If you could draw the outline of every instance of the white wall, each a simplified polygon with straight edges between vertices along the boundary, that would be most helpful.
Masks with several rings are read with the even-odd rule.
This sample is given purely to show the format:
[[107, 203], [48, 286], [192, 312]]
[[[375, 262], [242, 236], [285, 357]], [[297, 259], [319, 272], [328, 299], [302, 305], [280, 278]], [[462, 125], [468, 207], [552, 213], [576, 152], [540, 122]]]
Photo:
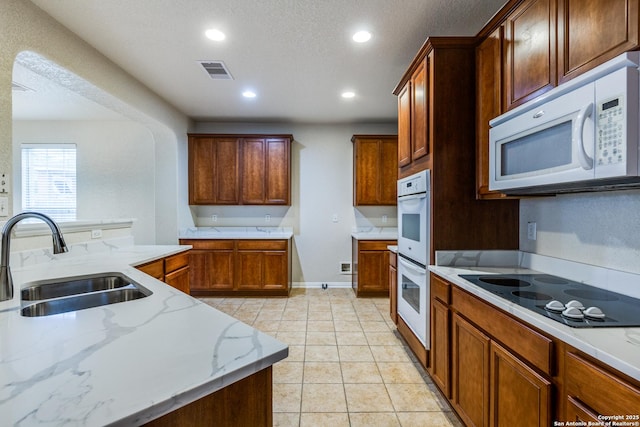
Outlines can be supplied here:
[[[610, 192], [588, 193], [529, 199], [520, 200], [520, 249], [526, 251], [634, 273], [640, 273], [640, 189]], [[537, 222], [537, 240], [533, 241], [527, 239], [527, 222]]]
[[[292, 186], [292, 205], [288, 207], [225, 207], [221, 206], [191, 207], [195, 223], [200, 226], [212, 226], [211, 215], [215, 213], [218, 217], [217, 226], [244, 226], [248, 225], [293, 227], [294, 232], [293, 281], [309, 284], [341, 282], [351, 282], [351, 276], [339, 274], [339, 262], [351, 260], [351, 231], [356, 225], [397, 226], [396, 207], [369, 207], [355, 210], [352, 203], [353, 183], [353, 155], [351, 139], [353, 134], [394, 134], [398, 131], [396, 123], [359, 125], [335, 124], [268, 124], [200, 122], [195, 124], [195, 132], [224, 133], [284, 133], [293, 135], [291, 180]], [[388, 215], [388, 222], [382, 225], [381, 218], [384, 214]], [[267, 213], [271, 215], [271, 221], [266, 223], [264, 217]], [[338, 214], [338, 223], [331, 222], [334, 214]]]
[[[86, 97], [115, 110], [124, 116], [144, 125], [151, 132], [156, 147], [153, 160], [155, 167], [155, 186], [146, 190], [155, 193], [155, 243], [177, 243], [177, 229], [192, 224], [187, 201], [186, 154], [186, 135], [189, 125], [189, 119], [73, 33], [62, 26], [30, 2], [22, 0], [1, 0], [0, 5], [0, 98], [0, 171], [12, 175], [12, 100], [11, 83], [14, 61], [17, 55], [26, 51], [34, 52], [49, 61], [44, 70], [62, 79], [62, 84]], [[11, 212], [18, 212], [11, 204], [13, 194], [9, 195]]]
[[[77, 220], [128, 218], [136, 219], [131, 230], [137, 244], [151, 244], [155, 242], [155, 192], [148, 190], [155, 187], [155, 146], [152, 134], [146, 127], [131, 121], [13, 121], [14, 171], [20, 171], [20, 143], [72, 143], [77, 145]], [[21, 201], [21, 190], [20, 173], [14, 173], [14, 201], [18, 207]]]

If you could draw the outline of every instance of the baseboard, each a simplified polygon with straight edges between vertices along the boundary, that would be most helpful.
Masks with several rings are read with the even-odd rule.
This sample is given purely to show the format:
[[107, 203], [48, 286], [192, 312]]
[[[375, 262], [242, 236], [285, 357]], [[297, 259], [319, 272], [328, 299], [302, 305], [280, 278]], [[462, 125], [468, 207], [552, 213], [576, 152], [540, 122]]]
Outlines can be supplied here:
[[351, 282], [292, 282], [292, 288], [315, 288], [322, 289], [324, 284], [328, 288], [351, 288], [352, 286]]

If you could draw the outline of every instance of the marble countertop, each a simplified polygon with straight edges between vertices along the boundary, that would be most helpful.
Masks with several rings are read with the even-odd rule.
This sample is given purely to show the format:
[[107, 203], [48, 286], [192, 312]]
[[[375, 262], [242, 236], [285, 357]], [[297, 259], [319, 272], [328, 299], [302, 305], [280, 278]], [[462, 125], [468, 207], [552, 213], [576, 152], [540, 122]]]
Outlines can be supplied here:
[[[133, 267], [190, 248], [189, 246], [134, 246], [116, 249], [108, 253], [98, 253], [79, 256], [70, 253], [52, 256], [50, 262], [13, 269], [16, 292], [14, 299], [0, 303], [0, 425], [53, 426], [138, 425], [163, 415], [263, 369], [286, 357], [288, 353], [287, 345], [145, 274]], [[91, 274], [101, 272], [121, 272], [153, 292], [150, 296], [137, 300], [56, 315], [31, 318], [20, 316], [21, 303], [18, 289], [25, 283], [37, 280]]]
[[185, 229], [179, 231], [179, 239], [288, 239], [292, 238], [293, 234], [292, 228], [288, 227], [193, 227]]
[[640, 381], [640, 327], [614, 328], [572, 328], [508, 301], [489, 292], [458, 276], [462, 274], [498, 274], [521, 273], [541, 273], [554, 274], [574, 280], [580, 279], [571, 274], [573, 270], [571, 266], [563, 268], [564, 274], [549, 270], [558, 265], [553, 259], [543, 259], [542, 262], [520, 262], [515, 264], [487, 267], [480, 265], [443, 265], [429, 266], [429, 270], [476, 296], [556, 338], [561, 340], [623, 373]]
[[351, 236], [357, 240], [397, 240], [398, 236], [398, 231], [396, 227], [357, 227], [352, 230]]

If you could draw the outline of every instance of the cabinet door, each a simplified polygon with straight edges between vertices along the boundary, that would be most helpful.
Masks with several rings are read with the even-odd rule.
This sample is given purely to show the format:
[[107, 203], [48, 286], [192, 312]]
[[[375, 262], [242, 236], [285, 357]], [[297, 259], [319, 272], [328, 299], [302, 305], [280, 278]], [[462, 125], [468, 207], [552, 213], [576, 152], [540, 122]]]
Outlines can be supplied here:
[[241, 201], [242, 204], [252, 204], [257, 205], [264, 204], [266, 191], [265, 181], [266, 169], [266, 139], [244, 139], [242, 142], [242, 157], [241, 178], [242, 182]]
[[452, 404], [467, 426], [487, 426], [489, 422], [489, 399], [490, 339], [471, 324], [458, 315], [454, 313], [452, 321]]
[[263, 251], [247, 250], [237, 251], [236, 258], [236, 275], [237, 279], [236, 284], [236, 289], [241, 290], [259, 290], [263, 288], [264, 282], [264, 269], [265, 257]]
[[191, 250], [190, 255], [190, 288], [197, 291], [218, 290], [229, 290], [233, 289], [233, 250]]
[[411, 117], [411, 82], [407, 82], [398, 95], [398, 167], [403, 167], [409, 165], [411, 162], [411, 126], [412, 122]]
[[239, 171], [238, 140], [234, 138], [190, 137], [189, 142], [189, 190], [190, 204], [239, 204]]
[[431, 322], [430, 326], [431, 330], [431, 337], [430, 360], [429, 372], [433, 380], [439, 387], [447, 398], [450, 398], [449, 381], [450, 352], [449, 345], [450, 340], [449, 333], [449, 310], [447, 306], [435, 298], [431, 298]]
[[358, 292], [377, 292], [388, 293], [387, 272], [386, 268], [388, 259], [384, 251], [372, 250], [360, 250], [358, 257], [359, 269], [358, 288]]
[[266, 140], [266, 175], [264, 180], [266, 186], [264, 203], [276, 205], [290, 205], [290, 140], [282, 138], [270, 138]]
[[491, 342], [491, 397], [490, 401], [491, 413], [491, 425], [496, 426], [522, 425], [543, 427], [551, 424], [551, 383], [531, 369], [516, 357], [496, 343]]
[[397, 161], [398, 143], [396, 137], [382, 139], [380, 142], [380, 164], [379, 168], [380, 174], [379, 181], [380, 179], [378, 205], [397, 205], [397, 192], [398, 166]]
[[626, 51], [638, 49], [639, 0], [558, 0], [558, 65], [559, 83], [566, 81]]
[[556, 83], [556, 51], [555, 28], [556, 0], [526, 0], [506, 19], [505, 26], [506, 71], [505, 79], [506, 109], [510, 109], [551, 89]]
[[284, 251], [266, 251], [264, 254], [264, 279], [263, 288], [269, 290], [286, 290], [288, 286], [288, 262], [287, 253]]
[[[366, 205], [374, 205], [378, 204], [381, 181], [380, 160], [380, 140], [376, 139], [360, 138], [356, 138], [354, 144], [354, 174], [355, 206]], [[393, 170], [397, 174], [397, 167]]]
[[433, 54], [429, 54], [421, 64], [417, 68], [412, 77], [412, 90], [411, 135], [412, 144], [411, 161], [414, 161], [428, 154], [429, 148], [429, 125], [429, 65]]
[[502, 113], [502, 77], [503, 73], [502, 62], [502, 46], [504, 29], [502, 25], [486, 38], [476, 49], [476, 135], [476, 171], [477, 197], [483, 199], [503, 197], [501, 193], [489, 190], [489, 121]]
[[165, 282], [171, 286], [185, 293], [190, 294], [190, 271], [189, 267], [184, 267], [167, 274], [166, 274], [165, 278]]

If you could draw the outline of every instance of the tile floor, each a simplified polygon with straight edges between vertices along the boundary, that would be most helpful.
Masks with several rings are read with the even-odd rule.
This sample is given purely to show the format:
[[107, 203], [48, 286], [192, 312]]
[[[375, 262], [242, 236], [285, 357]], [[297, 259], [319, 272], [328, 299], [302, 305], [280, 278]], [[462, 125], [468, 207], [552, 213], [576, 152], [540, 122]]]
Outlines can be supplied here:
[[352, 289], [294, 289], [289, 298], [200, 298], [205, 302], [274, 337], [289, 345], [289, 357], [273, 367], [273, 398], [274, 426], [365, 426], [369, 427], [380, 426], [461, 426], [449, 405], [400, 338], [389, 316], [389, 300], [385, 298], [355, 298]]

